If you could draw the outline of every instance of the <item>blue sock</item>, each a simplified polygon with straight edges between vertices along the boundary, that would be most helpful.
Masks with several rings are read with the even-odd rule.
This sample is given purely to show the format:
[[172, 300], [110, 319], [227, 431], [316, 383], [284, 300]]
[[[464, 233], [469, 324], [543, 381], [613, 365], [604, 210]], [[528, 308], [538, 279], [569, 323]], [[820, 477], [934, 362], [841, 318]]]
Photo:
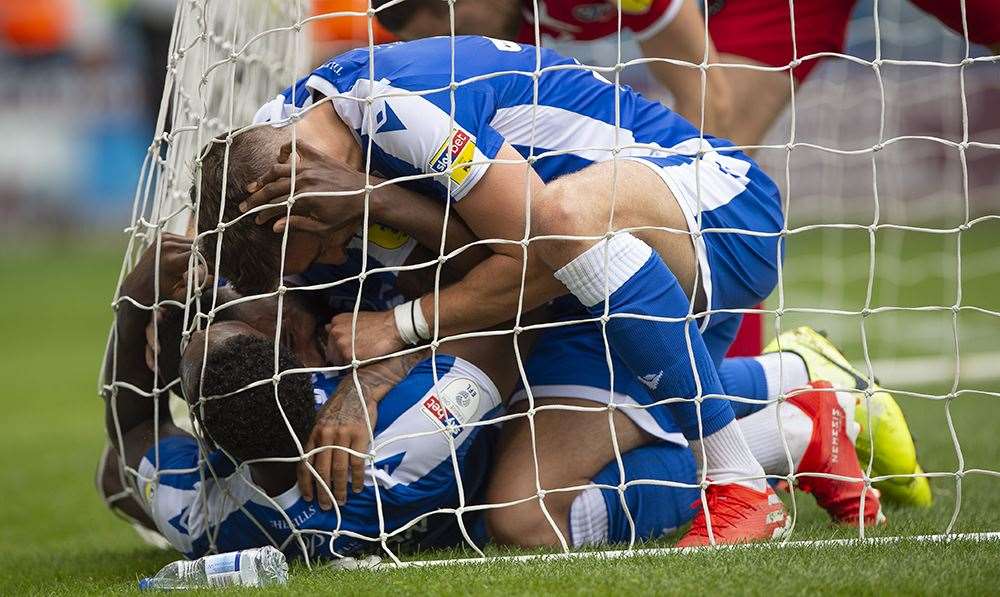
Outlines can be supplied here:
[[[594, 245], [555, 274], [595, 317], [604, 314], [605, 282], [609, 291], [609, 314], [628, 314], [675, 318], [684, 318], [688, 312], [689, 300], [676, 278], [659, 256], [648, 245], [628, 234], [618, 234], [611, 239]], [[688, 339], [701, 386], [701, 395], [723, 395], [723, 388], [716, 368], [695, 321], [660, 322], [628, 317], [611, 317], [606, 326], [609, 344], [647, 388], [656, 401], [677, 397], [694, 398], [698, 392], [688, 347]], [[699, 430], [697, 408], [694, 401], [672, 402], [665, 405], [687, 439], [696, 440], [714, 433], [735, 420], [729, 400], [721, 399], [706, 399], [701, 406], [702, 429]]]
[[718, 370], [719, 375], [725, 394], [731, 396], [751, 399], [758, 402], [751, 402], [731, 401], [731, 406], [737, 419], [742, 418], [767, 407], [768, 393], [767, 380], [763, 366], [755, 359], [751, 357], [725, 358]]
[[[635, 526], [636, 539], [649, 539], [658, 537], [687, 523], [697, 511], [690, 507], [700, 498], [700, 491], [695, 487], [675, 487], [641, 483], [627, 487], [624, 492], [625, 502]], [[617, 490], [592, 488], [580, 494], [573, 502], [570, 514], [570, 527], [573, 547], [601, 543], [620, 543], [629, 541], [631, 532], [620, 494]], [[626, 482], [641, 480], [668, 481], [693, 485], [698, 482], [693, 454], [687, 447], [668, 442], [660, 442], [634, 449], [621, 456]], [[617, 461], [611, 461], [592, 480], [594, 484], [615, 486], [619, 485], [620, 475]]]

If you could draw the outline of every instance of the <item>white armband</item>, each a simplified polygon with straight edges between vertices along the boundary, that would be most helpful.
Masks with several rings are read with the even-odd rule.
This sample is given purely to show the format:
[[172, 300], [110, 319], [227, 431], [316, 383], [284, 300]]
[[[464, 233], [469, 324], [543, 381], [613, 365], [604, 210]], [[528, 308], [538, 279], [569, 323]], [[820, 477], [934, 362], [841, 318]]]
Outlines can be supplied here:
[[398, 333], [407, 344], [415, 346], [431, 338], [429, 326], [423, 314], [421, 306], [421, 299], [418, 299], [401, 304], [394, 308], [394, 317]]

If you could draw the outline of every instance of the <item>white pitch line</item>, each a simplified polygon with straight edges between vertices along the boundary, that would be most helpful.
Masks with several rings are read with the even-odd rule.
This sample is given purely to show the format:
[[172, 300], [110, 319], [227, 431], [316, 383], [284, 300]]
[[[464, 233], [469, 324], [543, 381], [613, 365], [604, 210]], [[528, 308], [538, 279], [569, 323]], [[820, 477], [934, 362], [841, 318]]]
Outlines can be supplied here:
[[624, 550], [579, 552], [492, 557], [399, 562], [369, 562], [359, 561], [345, 562], [339, 566], [335, 563], [330, 567], [348, 569], [368, 569], [379, 570], [501, 563], [516, 563], [584, 559], [597, 559], [606, 560], [652, 556], [672, 556], [720, 550], [769, 549], [848, 547], [882, 545], [889, 545], [906, 542], [925, 543], [972, 542], [976, 543], [1000, 541], [1000, 532], [880, 537], [857, 539], [807, 540], [682, 548], [655, 548]]
[[[902, 388], [933, 383], [950, 383], [955, 377], [955, 361], [953, 356], [938, 356], [936, 357], [908, 357], [873, 360], [872, 365], [876, 378], [885, 386]], [[960, 380], [964, 382], [996, 380], [1000, 379], [1000, 352], [962, 355], [960, 360], [961, 368]]]

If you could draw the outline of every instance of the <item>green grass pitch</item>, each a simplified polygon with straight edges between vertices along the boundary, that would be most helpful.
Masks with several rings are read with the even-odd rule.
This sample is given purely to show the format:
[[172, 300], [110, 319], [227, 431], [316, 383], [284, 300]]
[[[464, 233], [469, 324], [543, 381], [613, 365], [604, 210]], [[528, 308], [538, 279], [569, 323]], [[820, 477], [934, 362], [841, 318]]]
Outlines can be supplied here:
[[[103, 438], [101, 403], [96, 394], [96, 377], [110, 315], [109, 304], [120, 261], [118, 248], [85, 245], [26, 252], [3, 251], [0, 260], [0, 373], [4, 382], [0, 442], [0, 483], [3, 515], [0, 527], [0, 595], [45, 594], [114, 594], [135, 592], [137, 578], [152, 573], [176, 556], [145, 547], [127, 526], [107, 512], [93, 490], [92, 477]], [[1000, 584], [1000, 543], [904, 544], [816, 549], [754, 549], [613, 561], [585, 560], [522, 564], [488, 563], [472, 566], [373, 572], [310, 571], [296, 566], [286, 592], [295, 594], [646, 593], [688, 594], [710, 592], [765, 594], [813, 593], [892, 594], [993, 593]], [[988, 394], [964, 393], [949, 402], [966, 467], [1000, 470], [1000, 403]], [[900, 401], [911, 422], [925, 469], [936, 472], [957, 470], [958, 461], [945, 421], [946, 402], [901, 396]], [[961, 483], [961, 512], [955, 531], [1000, 531], [1000, 477], [970, 474]], [[934, 479], [936, 501], [932, 510], [919, 512], [888, 509], [890, 524], [871, 535], [903, 535], [942, 532], [954, 511], [957, 494], [953, 478]], [[931, 275], [889, 290], [875, 289], [876, 303], [887, 296], [901, 304], [940, 304], [948, 279]], [[797, 494], [798, 516], [795, 539], [851, 537], [855, 531], [831, 528], [808, 496]], [[997, 309], [1000, 278], [966, 278], [963, 303]], [[793, 284], [807, 273], [796, 258], [788, 258], [788, 304], [825, 300], [812, 284]], [[1000, 323], [986, 316], [962, 322], [962, 333], [1000, 349]], [[908, 254], [939, 254], [955, 243], [929, 235], [909, 235], [901, 245]], [[789, 241], [789, 254], [816, 255], [824, 248], [822, 234], [804, 234]], [[963, 254], [991, 248], [998, 225], [966, 233]], [[864, 270], [836, 300], [859, 306], [864, 296]], [[939, 346], [908, 346], [904, 352], [950, 354], [951, 339], [942, 338]], [[905, 389], [936, 394], [948, 393], [951, 379], [936, 384]], [[860, 357], [859, 336], [836, 339], [856, 358]], [[998, 379], [960, 385], [963, 389], [1000, 390]], [[850, 236], [850, 246], [861, 254], [868, 249], [865, 239]], [[885, 338], [871, 339], [873, 352], [888, 344]], [[987, 350], [991, 346], [963, 344], [963, 350]], [[790, 316], [787, 325], [810, 317]], [[906, 334], [906, 319], [895, 333]]]

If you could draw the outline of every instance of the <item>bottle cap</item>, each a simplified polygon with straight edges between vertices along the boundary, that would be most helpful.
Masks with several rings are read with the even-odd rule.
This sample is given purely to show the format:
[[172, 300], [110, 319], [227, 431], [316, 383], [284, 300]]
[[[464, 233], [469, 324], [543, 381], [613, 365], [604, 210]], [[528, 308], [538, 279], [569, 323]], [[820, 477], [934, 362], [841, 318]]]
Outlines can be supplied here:
[[144, 578], [139, 580], [138, 585], [139, 590], [147, 590], [151, 588], [152, 583], [150, 578]]

